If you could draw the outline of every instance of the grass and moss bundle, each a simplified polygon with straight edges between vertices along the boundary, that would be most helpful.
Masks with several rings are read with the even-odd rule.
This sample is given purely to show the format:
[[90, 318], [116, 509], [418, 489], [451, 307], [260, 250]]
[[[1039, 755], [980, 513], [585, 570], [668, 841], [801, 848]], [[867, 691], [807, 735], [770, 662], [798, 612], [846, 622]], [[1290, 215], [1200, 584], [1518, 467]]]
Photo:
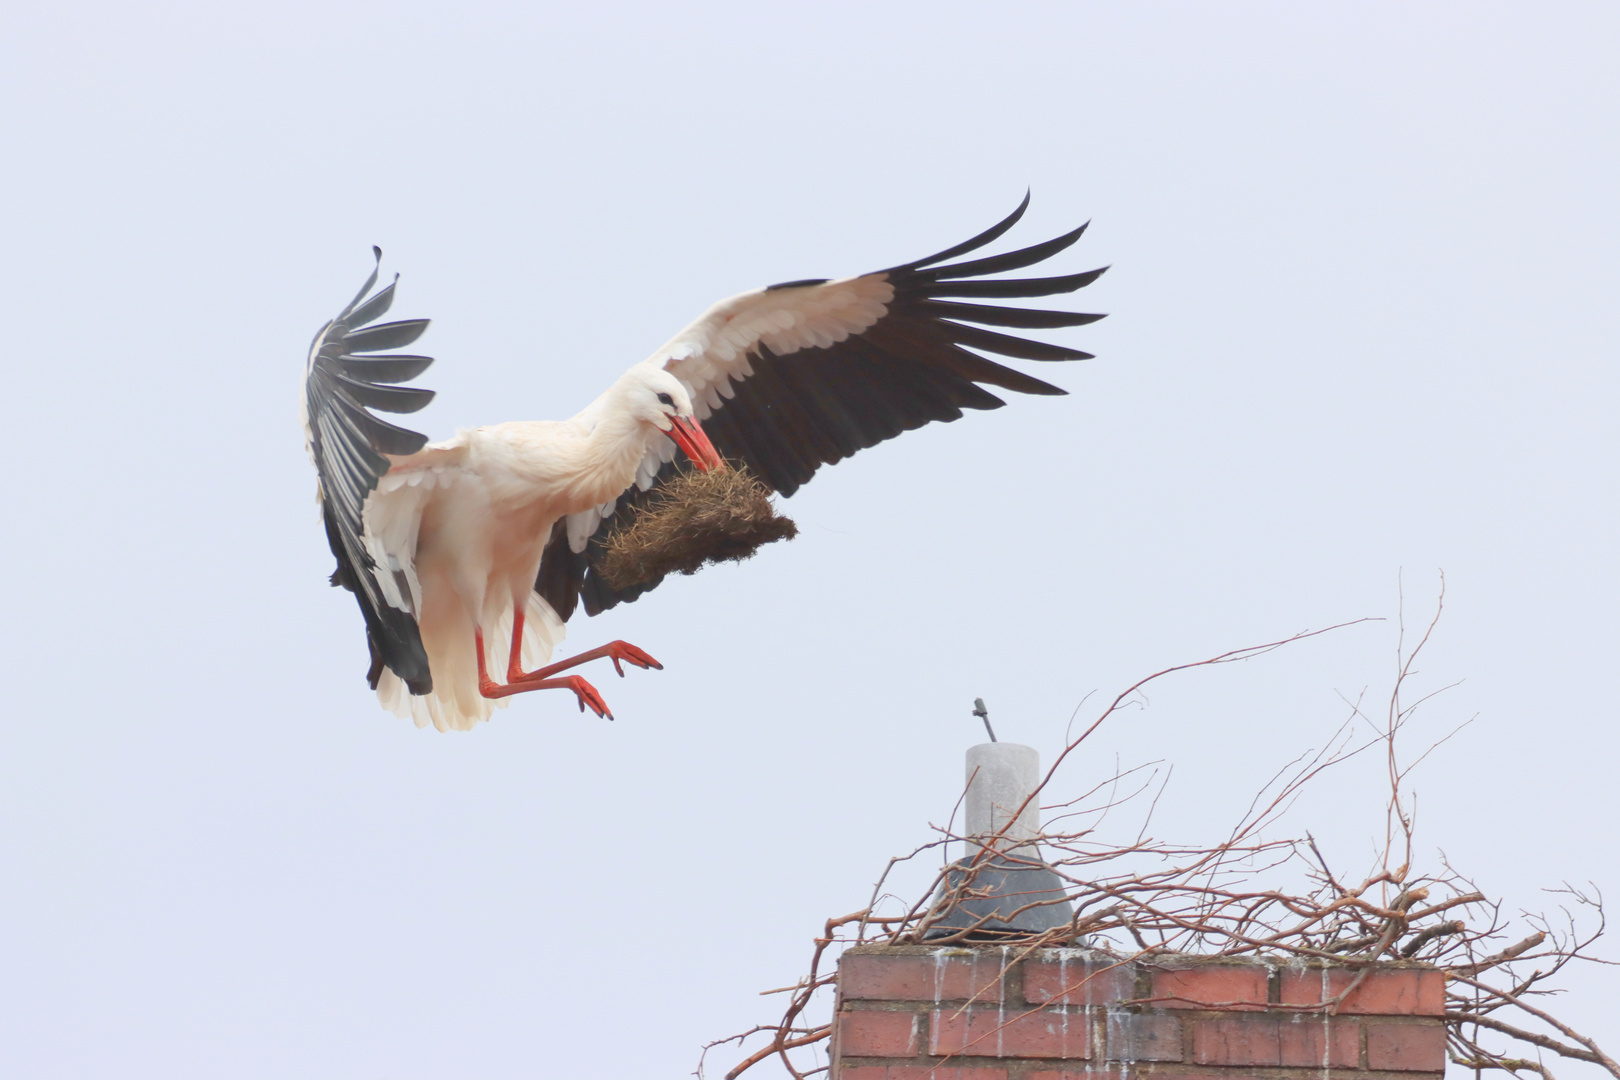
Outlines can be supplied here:
[[615, 590], [650, 582], [667, 573], [691, 574], [710, 562], [746, 560], [765, 544], [797, 536], [796, 523], [776, 512], [770, 489], [742, 467], [734, 466], [723, 470], [682, 472], [660, 486], [645, 505], [631, 512], [629, 521], [608, 536], [595, 568]]

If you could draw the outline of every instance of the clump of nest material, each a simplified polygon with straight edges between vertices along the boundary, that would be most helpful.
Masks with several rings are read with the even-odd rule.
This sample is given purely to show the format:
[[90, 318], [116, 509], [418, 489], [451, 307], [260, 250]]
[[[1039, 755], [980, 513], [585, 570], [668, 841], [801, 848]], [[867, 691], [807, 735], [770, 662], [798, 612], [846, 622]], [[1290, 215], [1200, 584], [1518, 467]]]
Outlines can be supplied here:
[[613, 589], [623, 589], [650, 582], [673, 571], [689, 575], [711, 562], [746, 560], [762, 545], [798, 535], [794, 521], [775, 512], [770, 489], [743, 468], [734, 465], [721, 470], [680, 472], [659, 487], [647, 504], [633, 512], [629, 521], [606, 537], [601, 557], [595, 561], [595, 568]]

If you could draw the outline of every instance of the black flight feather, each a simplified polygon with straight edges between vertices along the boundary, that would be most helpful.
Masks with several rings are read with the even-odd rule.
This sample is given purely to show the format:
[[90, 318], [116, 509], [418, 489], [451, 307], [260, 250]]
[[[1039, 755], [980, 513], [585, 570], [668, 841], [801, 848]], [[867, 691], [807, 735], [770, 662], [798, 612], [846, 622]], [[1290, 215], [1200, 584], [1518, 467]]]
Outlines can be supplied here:
[[[1006, 404], [984, 385], [1026, 394], [1062, 395], [1064, 390], [981, 355], [981, 351], [1024, 360], [1065, 361], [1090, 358], [1091, 353], [990, 330], [986, 326], [1040, 330], [1089, 324], [1102, 315], [956, 302], [941, 298], [1016, 299], [1069, 293], [1093, 283], [1107, 268], [1053, 277], [985, 280], [984, 276], [1030, 267], [1072, 246], [1084, 233], [1085, 225], [1043, 243], [965, 262], [937, 265], [985, 247], [1007, 233], [1022, 217], [1030, 203], [1028, 193], [1016, 209], [989, 229], [937, 254], [883, 271], [895, 292], [887, 312], [867, 329], [824, 347], [805, 347], [782, 357], [760, 342], [750, 353], [751, 376], [732, 376], [731, 391], [703, 422], [705, 432], [725, 458], [742, 464], [781, 495], [790, 496], [821, 468], [928, 422], [957, 420], [965, 409], [993, 410]], [[613, 590], [595, 569], [606, 537], [680, 468], [692, 467], [678, 451], [676, 461], [664, 465], [648, 492], [633, 487], [619, 498], [580, 553], [571, 551], [564, 522], [557, 523], [546, 547], [535, 587], [564, 620], [582, 603], [590, 616], [634, 599], [657, 586], [657, 580], [626, 590]], [[773, 285], [767, 291], [820, 286], [824, 280], [810, 279]]]
[[[395, 294], [394, 283], [366, 299], [378, 276], [375, 268], [353, 300], [317, 334], [310, 350], [305, 381], [305, 404], [310, 448], [318, 473], [328, 542], [337, 563], [330, 582], [354, 593], [365, 622], [370, 660], [366, 681], [375, 689], [384, 666], [394, 671], [415, 695], [431, 692], [432, 677], [413, 613], [387, 604], [378, 577], [387, 571], [377, 566], [365, 547], [363, 517], [365, 501], [391, 465], [385, 455], [407, 455], [423, 448], [426, 436], [381, 420], [369, 411], [413, 412], [433, 400], [431, 390], [389, 385], [416, 377], [433, 362], [430, 357], [405, 355], [362, 357], [353, 355], [409, 345], [426, 330], [429, 320], [406, 320], [363, 328], [390, 310]], [[373, 249], [380, 264], [381, 249]]]

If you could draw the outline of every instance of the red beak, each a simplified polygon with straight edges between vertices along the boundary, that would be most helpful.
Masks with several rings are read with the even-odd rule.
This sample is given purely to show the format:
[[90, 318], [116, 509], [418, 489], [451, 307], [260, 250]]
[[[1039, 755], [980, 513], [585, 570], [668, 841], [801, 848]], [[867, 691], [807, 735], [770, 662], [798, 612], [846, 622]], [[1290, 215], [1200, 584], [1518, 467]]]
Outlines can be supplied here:
[[695, 418], [685, 418], [674, 416], [672, 420], [673, 426], [669, 434], [700, 471], [725, 471], [726, 467], [724, 460], [713, 445]]

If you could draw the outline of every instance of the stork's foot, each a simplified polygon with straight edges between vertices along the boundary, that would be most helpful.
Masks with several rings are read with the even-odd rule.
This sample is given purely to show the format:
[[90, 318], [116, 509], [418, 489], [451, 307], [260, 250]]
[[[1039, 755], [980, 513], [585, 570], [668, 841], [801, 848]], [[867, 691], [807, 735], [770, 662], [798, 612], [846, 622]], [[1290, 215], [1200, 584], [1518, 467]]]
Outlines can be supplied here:
[[559, 679], [546, 681], [546, 685], [569, 688], [575, 692], [580, 710], [583, 713], [588, 706], [596, 716], [614, 720], [613, 715], [603, 697], [590, 683], [580, 676], [566, 676]]
[[633, 644], [620, 640], [615, 640], [592, 652], [610, 657], [619, 676], [623, 677], [625, 673], [621, 664], [621, 660], [643, 669], [663, 669], [663, 665], [649, 654]]

